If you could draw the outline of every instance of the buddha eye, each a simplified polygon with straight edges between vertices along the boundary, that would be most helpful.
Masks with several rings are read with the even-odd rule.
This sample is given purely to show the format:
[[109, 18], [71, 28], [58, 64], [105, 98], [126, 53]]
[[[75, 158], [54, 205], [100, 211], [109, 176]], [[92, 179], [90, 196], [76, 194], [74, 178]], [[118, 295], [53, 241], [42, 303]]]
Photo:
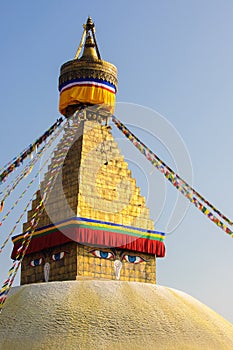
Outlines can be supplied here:
[[30, 262], [30, 266], [35, 267], [41, 265], [43, 260], [42, 258], [37, 258], [39, 259], [34, 259]]
[[114, 254], [111, 252], [99, 250], [94, 250], [90, 252], [95, 256], [99, 258], [108, 259], [110, 259], [114, 257]]
[[137, 264], [142, 262], [146, 260], [139, 256], [135, 256], [126, 254], [123, 257], [123, 259], [130, 263]]
[[52, 254], [51, 258], [53, 259], [51, 260], [58, 261], [64, 258], [64, 257], [66, 253], [63, 251], [61, 252], [57, 252], [59, 253]]

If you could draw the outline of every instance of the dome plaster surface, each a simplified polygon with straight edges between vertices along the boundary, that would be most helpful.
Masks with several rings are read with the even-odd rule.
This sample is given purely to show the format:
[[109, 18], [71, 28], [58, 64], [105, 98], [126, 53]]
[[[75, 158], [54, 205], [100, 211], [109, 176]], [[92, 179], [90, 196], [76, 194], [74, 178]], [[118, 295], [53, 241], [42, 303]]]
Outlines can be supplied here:
[[85, 350], [94, 349], [98, 350], [115, 349], [129, 350], [154, 349], [164, 350], [215, 349], [233, 349], [233, 326], [213, 311], [195, 299], [183, 292], [173, 289], [156, 285], [132, 282], [93, 280], [82, 280], [84, 281], [51, 282], [47, 283], [26, 285], [13, 288], [0, 317], [0, 349], [9, 350], [66, 349]]

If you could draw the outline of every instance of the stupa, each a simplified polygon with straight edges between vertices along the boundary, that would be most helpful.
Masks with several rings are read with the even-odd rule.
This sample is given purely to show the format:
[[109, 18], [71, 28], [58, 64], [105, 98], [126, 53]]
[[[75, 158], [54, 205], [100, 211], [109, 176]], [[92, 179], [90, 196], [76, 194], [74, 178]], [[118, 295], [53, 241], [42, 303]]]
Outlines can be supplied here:
[[[115, 66], [101, 59], [95, 36], [92, 19], [88, 18], [84, 31], [86, 38], [82, 55], [79, 59], [79, 49], [75, 59], [62, 65], [59, 81], [60, 100], [59, 105], [60, 112], [68, 118], [75, 113], [79, 124], [74, 139], [66, 156], [60, 173], [52, 190], [48, 195], [48, 200], [38, 223], [30, 244], [22, 263], [21, 272], [21, 284], [49, 281], [59, 281], [74, 280], [86, 278], [102, 278], [154, 283], [156, 279], [155, 268], [156, 257], [163, 257], [165, 253], [164, 234], [160, 232], [154, 231], [154, 224], [149, 215], [149, 210], [146, 206], [145, 198], [140, 195], [140, 191], [111, 133], [111, 129], [108, 125], [108, 116], [114, 111], [115, 94], [117, 87], [117, 70]], [[57, 160], [55, 153], [48, 171], [33, 202], [32, 208], [28, 213], [28, 220], [23, 227], [23, 233], [13, 238], [14, 246], [12, 258], [16, 257], [16, 252], [29, 226], [50, 175], [50, 170]], [[61, 150], [71, 128], [68, 127], [57, 148]]]
[[[90, 16], [84, 26], [83, 35], [75, 59], [62, 65], [59, 81], [60, 99], [59, 110], [70, 122], [57, 148], [61, 150], [75, 126], [77, 130], [74, 135], [62, 167], [50, 192], [21, 266], [21, 286], [14, 288], [4, 307], [0, 321], [0, 348], [9, 349], [132, 349], [229, 349], [233, 348], [233, 326], [204, 305], [184, 293], [156, 285], [156, 259], [165, 256], [164, 233], [156, 231], [144, 198], [141, 194], [118, 146], [112, 135], [108, 120], [114, 109], [117, 86], [117, 70], [115, 66], [102, 60], [96, 40], [94, 24]], [[50, 177], [50, 172], [56, 163], [57, 155], [56, 151], [53, 156], [23, 228], [23, 233], [13, 238], [14, 247], [11, 256], [15, 260], [17, 250], [30, 226], [30, 222], [43, 195]]]

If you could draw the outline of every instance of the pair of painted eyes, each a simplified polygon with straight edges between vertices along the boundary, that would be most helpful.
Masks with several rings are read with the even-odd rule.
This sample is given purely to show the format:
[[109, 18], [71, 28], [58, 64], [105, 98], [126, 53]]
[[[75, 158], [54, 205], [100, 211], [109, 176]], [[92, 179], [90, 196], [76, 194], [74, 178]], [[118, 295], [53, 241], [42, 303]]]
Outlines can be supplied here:
[[[106, 251], [96, 250], [95, 250], [91, 252], [93, 255], [99, 258], [108, 259], [114, 258], [115, 257], [114, 253]], [[124, 254], [122, 258], [122, 259], [127, 261], [127, 262], [136, 264], [144, 261], [146, 260], [139, 256], [130, 255], [126, 254]]]
[[[51, 255], [51, 259], [54, 261], [58, 261], [64, 258], [65, 254], [65, 252], [58, 252], [60, 253], [56, 253]], [[44, 259], [42, 258], [38, 258], [33, 260], [30, 262], [30, 265], [34, 267], [39, 266], [43, 263]]]

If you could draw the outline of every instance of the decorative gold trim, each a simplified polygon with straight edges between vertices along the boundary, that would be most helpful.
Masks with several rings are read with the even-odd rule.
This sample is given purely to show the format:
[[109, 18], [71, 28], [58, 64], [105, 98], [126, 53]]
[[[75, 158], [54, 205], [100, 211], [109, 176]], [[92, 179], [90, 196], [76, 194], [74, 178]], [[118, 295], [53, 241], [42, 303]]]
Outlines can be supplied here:
[[83, 60], [75, 60], [69, 61], [65, 63], [61, 66], [59, 81], [59, 86], [70, 80], [82, 78], [91, 78], [100, 79], [108, 82], [112, 84], [117, 88], [118, 84], [117, 75], [117, 68], [112, 64], [108, 62], [101, 60], [97, 59], [93, 61]]

